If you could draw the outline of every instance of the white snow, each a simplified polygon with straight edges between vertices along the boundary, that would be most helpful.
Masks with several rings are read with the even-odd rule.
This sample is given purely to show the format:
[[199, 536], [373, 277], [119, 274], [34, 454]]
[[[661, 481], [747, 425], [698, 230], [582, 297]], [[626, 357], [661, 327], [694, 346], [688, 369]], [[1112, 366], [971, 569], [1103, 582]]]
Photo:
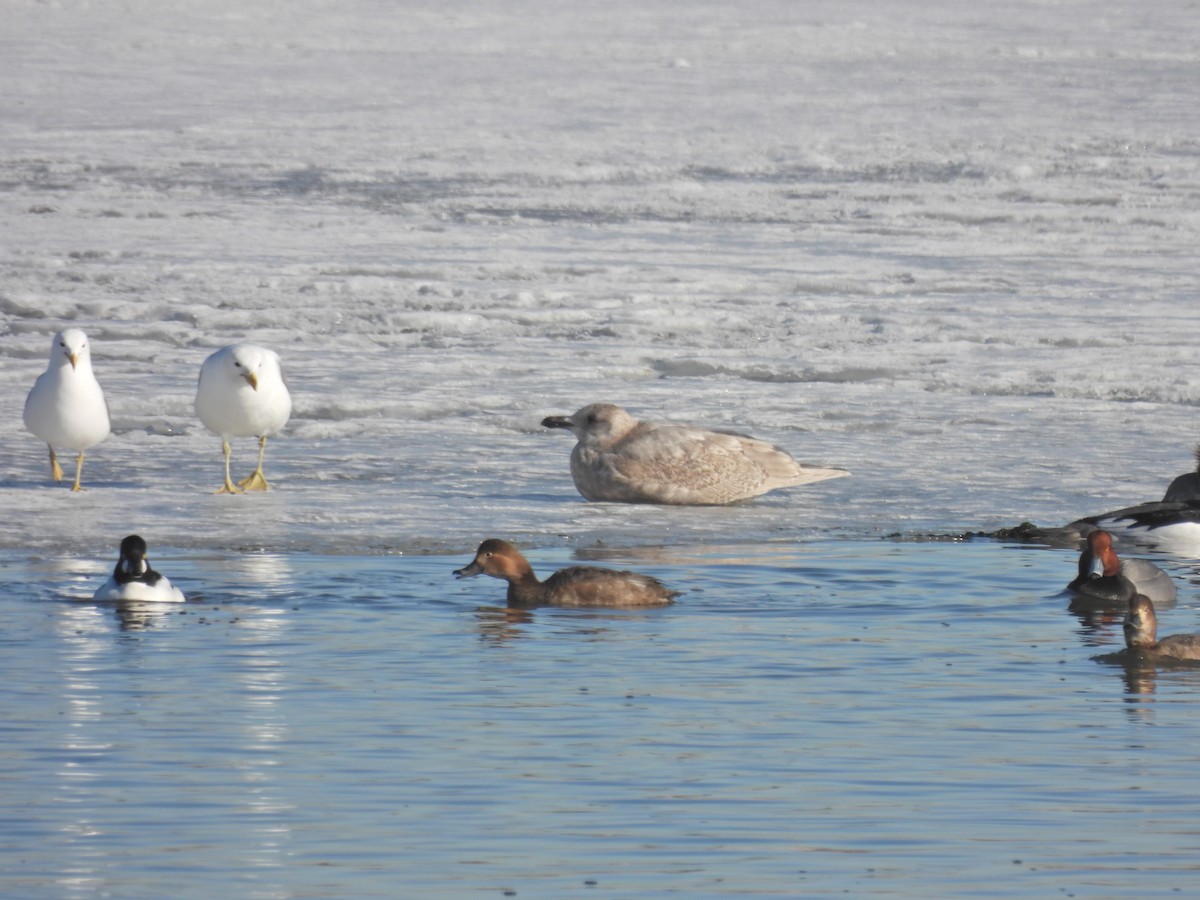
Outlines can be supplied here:
[[[73, 2], [15, 4], [0, 40], [0, 497], [0, 547], [106, 556], [133, 529], [156, 546], [367, 552], [465, 551], [489, 535], [530, 543], [753, 541], [1057, 523], [1160, 496], [1172, 477], [1192, 467], [1200, 384], [1196, 354], [1200, 196], [1196, 7], [1181, 0], [1139, 6], [1094, 2], [810, 2], [557, 4], [546, 2]], [[572, 488], [563, 436], [539, 428], [541, 417], [599, 401], [618, 402], [639, 417], [742, 430], [784, 446], [802, 461], [850, 468], [853, 477], [783, 492], [734, 509], [685, 510], [586, 504]], [[236, 339], [267, 345], [283, 356], [296, 409], [270, 450], [272, 491], [264, 497], [214, 497], [220, 452], [191, 409], [200, 362]], [[83, 327], [113, 413], [114, 435], [88, 454], [87, 493], [77, 497], [46, 482], [44, 446], [21, 427], [21, 407], [56, 329]]]

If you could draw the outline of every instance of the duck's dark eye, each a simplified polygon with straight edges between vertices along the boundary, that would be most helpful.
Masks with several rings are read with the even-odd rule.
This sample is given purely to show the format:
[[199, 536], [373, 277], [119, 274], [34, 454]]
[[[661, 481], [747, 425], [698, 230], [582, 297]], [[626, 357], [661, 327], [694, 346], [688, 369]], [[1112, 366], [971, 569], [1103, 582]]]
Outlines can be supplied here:
[[586, 418], [586, 423], [589, 425], [596, 423], [596, 416], [593, 414], [589, 414]]

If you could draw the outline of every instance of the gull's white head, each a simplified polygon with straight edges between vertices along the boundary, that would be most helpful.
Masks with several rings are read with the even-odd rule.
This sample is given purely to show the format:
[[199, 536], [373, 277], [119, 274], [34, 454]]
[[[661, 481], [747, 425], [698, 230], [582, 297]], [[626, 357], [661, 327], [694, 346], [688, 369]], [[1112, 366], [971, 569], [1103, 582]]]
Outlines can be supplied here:
[[50, 368], [65, 367], [68, 363], [72, 369], [77, 369], [81, 363], [85, 364], [85, 369], [90, 366], [90, 346], [86, 335], [81, 329], [71, 328], [57, 333], [52, 340], [52, 345], [50, 355]]
[[253, 389], [257, 391], [261, 380], [266, 377], [270, 377], [278, 367], [274, 354], [270, 351], [253, 344], [238, 344], [229, 348], [228, 363], [233, 378], [242, 379]]

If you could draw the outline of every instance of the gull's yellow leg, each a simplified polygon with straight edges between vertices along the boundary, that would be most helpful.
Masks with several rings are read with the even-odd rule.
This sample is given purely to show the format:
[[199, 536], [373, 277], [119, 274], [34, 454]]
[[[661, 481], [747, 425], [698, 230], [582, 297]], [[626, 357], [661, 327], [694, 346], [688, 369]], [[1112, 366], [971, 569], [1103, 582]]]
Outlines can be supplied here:
[[75, 492], [79, 492], [83, 490], [81, 486], [81, 475], [84, 459], [84, 452], [81, 450], [77, 457], [76, 464], [75, 480], [72, 489]]
[[263, 472], [263, 462], [265, 453], [266, 437], [262, 435], [259, 440], [259, 450], [257, 467], [251, 475], [239, 482], [239, 486], [246, 491], [267, 491], [269, 487]]
[[241, 492], [238, 487], [233, 484], [230, 475], [230, 467], [231, 447], [228, 441], [223, 439], [222, 444], [224, 459], [224, 483], [223, 487], [215, 492], [216, 494], [226, 493], [233, 494]]
[[55, 482], [61, 482], [64, 474], [62, 469], [58, 461], [53, 447], [48, 445], [52, 476]]

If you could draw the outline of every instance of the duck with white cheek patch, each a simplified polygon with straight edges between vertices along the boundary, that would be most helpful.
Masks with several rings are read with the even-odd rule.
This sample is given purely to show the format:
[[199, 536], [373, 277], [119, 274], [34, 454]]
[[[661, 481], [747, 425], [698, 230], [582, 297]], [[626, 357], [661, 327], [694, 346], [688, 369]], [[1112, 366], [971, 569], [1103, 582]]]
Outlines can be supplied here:
[[95, 593], [93, 599], [100, 601], [185, 602], [185, 596], [179, 589], [173, 586], [167, 577], [153, 570], [148, 559], [146, 542], [139, 535], [129, 535], [121, 541], [119, 559], [110, 577]]

